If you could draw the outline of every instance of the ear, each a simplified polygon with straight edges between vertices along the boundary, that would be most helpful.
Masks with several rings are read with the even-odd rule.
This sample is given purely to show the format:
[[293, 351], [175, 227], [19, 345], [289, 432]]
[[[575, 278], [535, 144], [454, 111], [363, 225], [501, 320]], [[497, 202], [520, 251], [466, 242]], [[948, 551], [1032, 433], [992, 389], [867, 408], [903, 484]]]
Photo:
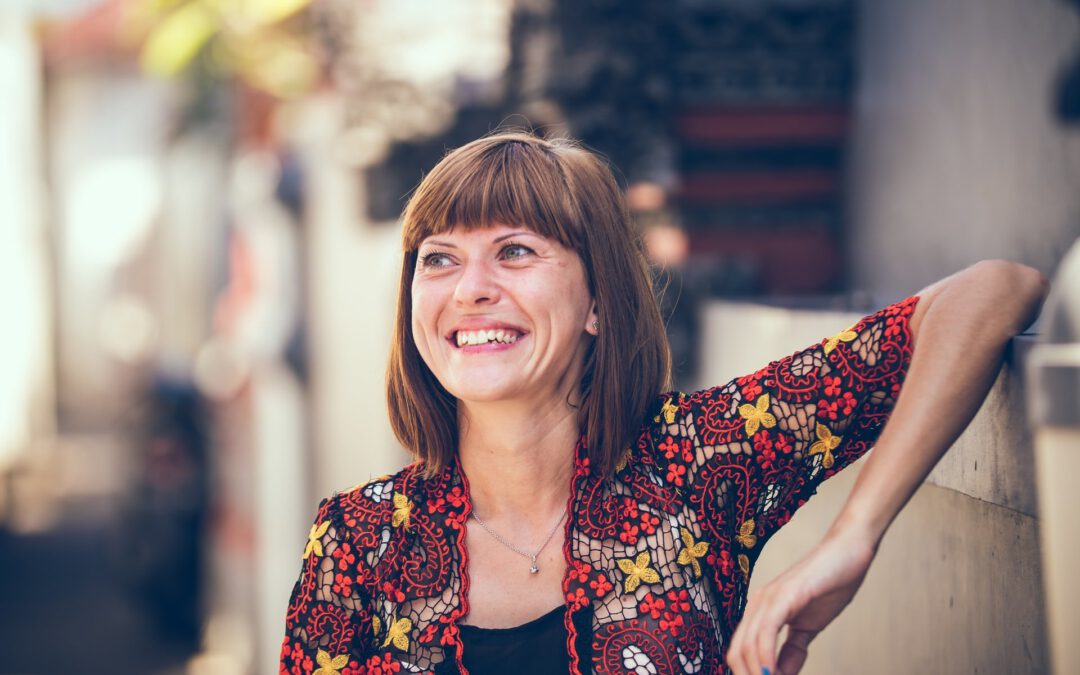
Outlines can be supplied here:
[[585, 329], [590, 335], [597, 336], [599, 332], [599, 324], [598, 309], [594, 301], [587, 317]]

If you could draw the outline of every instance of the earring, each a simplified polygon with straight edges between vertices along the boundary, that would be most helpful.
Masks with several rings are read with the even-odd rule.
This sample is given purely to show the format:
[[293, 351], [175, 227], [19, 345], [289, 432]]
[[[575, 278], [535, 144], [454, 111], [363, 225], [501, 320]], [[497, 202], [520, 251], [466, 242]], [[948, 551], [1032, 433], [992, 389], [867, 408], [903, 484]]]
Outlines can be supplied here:
[[599, 328], [599, 322], [598, 320], [594, 320], [592, 323], [592, 328], [593, 326], [594, 330], [598, 330]]

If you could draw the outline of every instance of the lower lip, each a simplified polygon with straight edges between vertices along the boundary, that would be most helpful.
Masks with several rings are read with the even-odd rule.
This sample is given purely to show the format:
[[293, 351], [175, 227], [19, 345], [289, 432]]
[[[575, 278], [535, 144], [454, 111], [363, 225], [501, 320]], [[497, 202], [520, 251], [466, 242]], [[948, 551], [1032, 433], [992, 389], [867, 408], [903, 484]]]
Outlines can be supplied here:
[[505, 343], [496, 341], [478, 345], [463, 345], [459, 347], [455, 346], [458, 351], [468, 354], [475, 354], [496, 352], [505, 351], [514, 347], [526, 336], [521, 334], [516, 341], [512, 343]]

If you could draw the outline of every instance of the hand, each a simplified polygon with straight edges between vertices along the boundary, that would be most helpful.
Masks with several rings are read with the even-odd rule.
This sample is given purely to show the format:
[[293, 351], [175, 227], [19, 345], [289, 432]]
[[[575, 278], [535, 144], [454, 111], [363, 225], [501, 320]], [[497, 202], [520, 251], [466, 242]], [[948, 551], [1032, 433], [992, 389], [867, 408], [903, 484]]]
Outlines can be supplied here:
[[[732, 637], [727, 654], [727, 663], [735, 675], [763, 675], [763, 668], [768, 668], [771, 675], [795, 675], [803, 666], [810, 641], [834, 619], [850, 601], [863, 581], [876, 552], [876, 543], [867, 537], [845, 532], [831, 532], [799, 561], [757, 592], [750, 594], [744, 615]], [[778, 657], [776, 648], [780, 631], [785, 624], [789, 630]]]

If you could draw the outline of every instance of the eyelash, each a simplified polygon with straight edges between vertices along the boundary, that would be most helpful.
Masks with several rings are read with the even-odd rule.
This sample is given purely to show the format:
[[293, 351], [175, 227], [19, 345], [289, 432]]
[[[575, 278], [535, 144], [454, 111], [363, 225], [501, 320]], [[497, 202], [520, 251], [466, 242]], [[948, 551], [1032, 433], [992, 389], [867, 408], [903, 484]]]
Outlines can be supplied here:
[[[441, 251], [433, 250], [421, 256], [420, 261], [422, 268], [442, 267], [442, 265], [431, 262], [438, 257], [445, 257], [447, 254]], [[525, 253], [521, 256], [515, 256], [514, 259], [527, 255], [531, 255], [535, 252], [529, 247], [509, 240], [500, 250], [500, 255], [505, 256], [507, 249], [516, 248], [522, 249]]]
[[426, 268], [441, 266], [431, 263], [432, 259], [439, 257], [445, 257], [445, 253], [435, 250], [437, 251], [432, 251], [424, 255], [420, 258], [421, 267]]
[[[505, 246], [500, 249], [500, 254], [505, 254], [506, 251], [511, 248], [519, 248], [525, 251], [525, 255], [529, 255], [535, 253], [532, 249], [527, 246], [512, 241], [508, 241]], [[516, 257], [522, 257], [521, 255]]]

